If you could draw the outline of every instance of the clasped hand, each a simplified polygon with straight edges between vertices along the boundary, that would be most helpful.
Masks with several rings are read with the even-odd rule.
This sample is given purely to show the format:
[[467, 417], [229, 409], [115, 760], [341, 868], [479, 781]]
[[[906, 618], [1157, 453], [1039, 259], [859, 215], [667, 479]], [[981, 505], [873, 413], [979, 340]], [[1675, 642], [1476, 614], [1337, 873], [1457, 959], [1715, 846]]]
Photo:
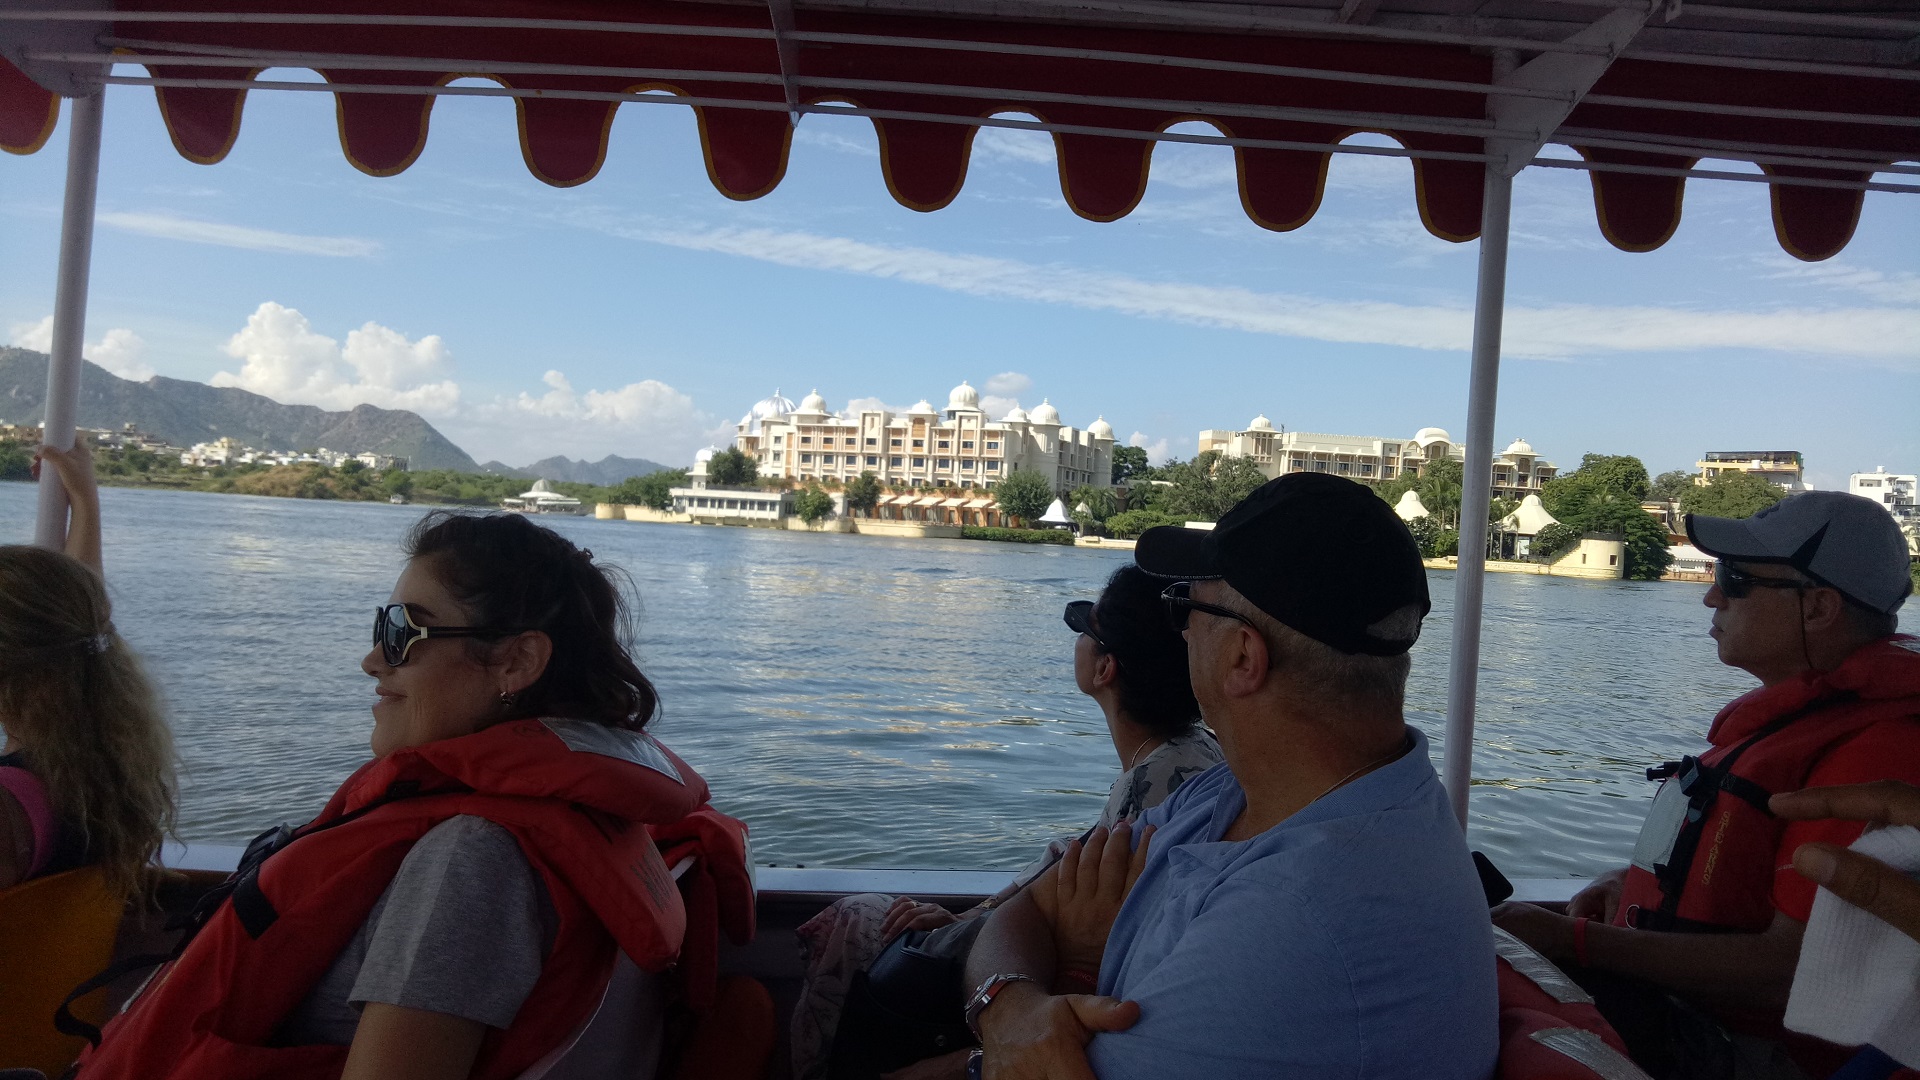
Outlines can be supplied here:
[[1053, 930], [1058, 967], [1092, 973], [1098, 970], [1113, 923], [1130, 890], [1144, 868], [1154, 827], [1146, 827], [1137, 845], [1132, 843], [1132, 826], [1124, 820], [1111, 829], [1095, 828], [1084, 841], [1073, 840], [1059, 862], [1054, 880]]

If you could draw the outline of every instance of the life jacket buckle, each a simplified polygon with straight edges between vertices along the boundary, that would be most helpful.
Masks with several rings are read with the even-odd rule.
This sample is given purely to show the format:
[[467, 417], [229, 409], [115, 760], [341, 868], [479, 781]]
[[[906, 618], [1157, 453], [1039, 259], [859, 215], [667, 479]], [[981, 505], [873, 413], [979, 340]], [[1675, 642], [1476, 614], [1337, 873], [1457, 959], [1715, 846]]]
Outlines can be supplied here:
[[1656, 766], [1652, 766], [1645, 769], [1647, 779], [1654, 782], [1663, 781], [1673, 776], [1680, 771], [1683, 763], [1669, 761]]

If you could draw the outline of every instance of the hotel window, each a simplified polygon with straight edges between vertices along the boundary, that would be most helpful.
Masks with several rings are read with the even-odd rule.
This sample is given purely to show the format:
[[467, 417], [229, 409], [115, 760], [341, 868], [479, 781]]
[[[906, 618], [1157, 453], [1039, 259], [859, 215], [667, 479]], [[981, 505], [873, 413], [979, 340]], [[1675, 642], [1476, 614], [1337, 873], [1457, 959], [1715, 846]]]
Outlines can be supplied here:
[[871, 437], [867, 437], [865, 440], [865, 445], [870, 446], [876, 446], [878, 442], [877, 438]]
[[892, 438], [890, 441], [890, 446], [896, 448], [902, 446], [902, 440], [898, 438]]
[[999, 445], [998, 441], [987, 441], [985, 445], [985, 449], [990, 450], [995, 450], [999, 449]]
[[835, 455], [831, 454], [822, 455], [822, 464], [827, 465], [831, 465], [835, 463]]
[[1338, 474], [1345, 475], [1350, 474], [1352, 470], [1351, 463], [1347, 462], [1337, 462], [1335, 470]]
[[924, 448], [924, 439], [914, 439], [911, 445], [915, 448]]
[[834, 444], [834, 439], [830, 436], [822, 438], [823, 445], [830, 446]]
[[868, 466], [876, 466], [878, 463], [878, 457], [873, 455], [867, 455], [864, 463]]
[[962, 449], [974, 449], [974, 443], [970, 439], [965, 441], [962, 441], [961, 446]]
[[913, 460], [913, 467], [917, 469], [926, 467], [926, 459], [921, 457], [915, 457]]
[[777, 462], [781, 461], [783, 455], [783, 451], [774, 451], [772, 455], [773, 461]]
[[961, 469], [968, 471], [972, 471], [975, 466], [975, 462], [971, 460], [963, 460], [961, 463]]
[[1328, 471], [1328, 463], [1325, 461], [1315, 461], [1313, 464], [1313, 471], [1324, 473]]
[[801, 436], [799, 441], [803, 444], [811, 444], [812, 440], [812, 436]]
[[951, 467], [951, 459], [942, 458], [937, 460], [936, 467], [941, 470], [949, 470]]
[[1361, 463], [1360, 468], [1361, 475], [1366, 476], [1372, 476], [1374, 471], [1374, 465], [1371, 463]]
[[806, 464], [811, 464], [813, 455], [809, 453], [802, 453], [800, 456], [801, 463]]
[[950, 449], [950, 440], [938, 440], [938, 449]]
[[783, 436], [775, 435], [772, 440], [774, 445], [781, 445], [783, 441]]
[[889, 458], [889, 466], [895, 468], [901, 467], [902, 462], [902, 458], [898, 456], [893, 456]]
[[986, 461], [985, 465], [986, 471], [998, 471], [1000, 467], [1000, 461]]

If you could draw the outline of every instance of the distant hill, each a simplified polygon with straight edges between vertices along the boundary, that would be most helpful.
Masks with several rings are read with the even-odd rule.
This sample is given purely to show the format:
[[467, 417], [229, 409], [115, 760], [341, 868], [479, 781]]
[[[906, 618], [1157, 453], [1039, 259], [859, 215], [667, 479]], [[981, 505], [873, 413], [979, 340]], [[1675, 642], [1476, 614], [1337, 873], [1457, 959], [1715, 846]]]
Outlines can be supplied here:
[[[482, 469], [472, 458], [414, 412], [361, 405], [341, 413], [304, 405], [286, 405], [247, 391], [157, 376], [141, 383], [123, 379], [89, 362], [82, 377], [77, 423], [85, 428], [112, 429], [131, 422], [143, 431], [183, 447], [227, 436], [262, 449], [297, 450], [321, 447], [353, 453], [369, 452], [407, 458], [412, 470], [449, 469], [472, 473]], [[0, 346], [0, 421], [35, 425], [42, 421], [48, 359], [45, 353]]]
[[594, 463], [557, 456], [541, 460], [524, 467], [515, 468], [492, 460], [478, 467], [482, 471], [499, 475], [613, 486], [629, 478], [667, 470], [671, 467], [646, 459], [610, 455]]

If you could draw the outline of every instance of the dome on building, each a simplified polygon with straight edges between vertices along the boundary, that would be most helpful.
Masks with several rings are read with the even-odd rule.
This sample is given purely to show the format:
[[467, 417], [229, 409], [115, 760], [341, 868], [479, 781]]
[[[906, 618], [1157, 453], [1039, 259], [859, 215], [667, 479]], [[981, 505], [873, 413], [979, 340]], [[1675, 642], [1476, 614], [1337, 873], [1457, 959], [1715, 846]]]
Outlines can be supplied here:
[[1028, 423], [1030, 420], [1028, 413], [1017, 405], [1002, 419], [1002, 423]]
[[1111, 425], [1104, 420], [1103, 416], [1092, 423], [1086, 430], [1088, 434], [1097, 439], [1114, 439], [1114, 431]]
[[1504, 455], [1511, 456], [1519, 455], [1530, 456], [1535, 456], [1535, 449], [1523, 439], [1516, 438], [1503, 452]]
[[1061, 421], [1059, 411], [1050, 404], [1050, 400], [1043, 399], [1043, 403], [1034, 410], [1031, 415], [1031, 422], [1040, 425], [1059, 425]]
[[980, 394], [968, 383], [964, 381], [950, 392], [948, 405], [949, 409], [977, 409], [979, 405]]
[[1443, 429], [1436, 427], [1427, 427], [1419, 430], [1414, 437], [1414, 442], [1423, 447], [1435, 442], [1452, 442], [1448, 433]]
[[695, 465], [703, 465], [711, 460], [718, 451], [717, 447], [709, 446], [698, 451], [695, 456], [694, 461]]
[[738, 424], [746, 430], [745, 434], [758, 434], [762, 420], [795, 412], [796, 406], [792, 401], [786, 398], [777, 389], [773, 395], [755, 404], [742, 418]]
[[1408, 522], [1429, 516], [1429, 512], [1415, 491], [1410, 489], [1404, 493], [1392, 510], [1404, 521]]
[[808, 394], [802, 401], [797, 411], [798, 413], [826, 415], [829, 411], [826, 400], [818, 393], [816, 389]]
[[913, 403], [913, 408], [907, 410], [907, 416], [920, 416], [924, 414], [931, 414], [933, 411], [933, 402], [929, 401], [925, 398], [921, 398], [920, 400]]
[[1273, 426], [1269, 418], [1263, 414], [1255, 417], [1248, 426], [1247, 430], [1257, 432], [1270, 432], [1274, 430]]

